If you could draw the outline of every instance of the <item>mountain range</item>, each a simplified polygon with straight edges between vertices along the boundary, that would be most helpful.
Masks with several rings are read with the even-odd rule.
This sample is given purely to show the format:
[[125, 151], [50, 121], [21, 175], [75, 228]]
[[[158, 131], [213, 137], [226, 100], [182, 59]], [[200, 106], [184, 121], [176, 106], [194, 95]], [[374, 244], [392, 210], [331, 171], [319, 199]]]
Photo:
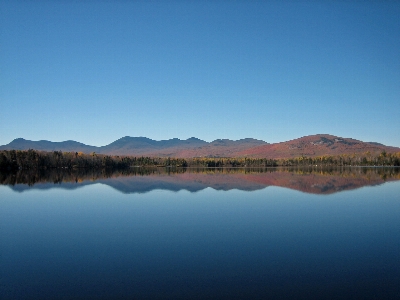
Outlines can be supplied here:
[[284, 142], [271, 144], [264, 141], [250, 138], [241, 139], [236, 141], [227, 139], [219, 139], [209, 142], [193, 137], [185, 140], [173, 139], [156, 141], [145, 137], [133, 137], [125, 136], [107, 145], [99, 147], [93, 146], [70, 140], [61, 142], [53, 142], [44, 140], [38, 141], [32, 141], [21, 138], [15, 139], [7, 145], [0, 146], [0, 150], [26, 150], [31, 149], [43, 151], [81, 152], [86, 153], [96, 152], [100, 154], [115, 155], [149, 156], [160, 157], [179, 157], [183, 158], [198, 157], [252, 157], [254, 158], [265, 157], [273, 159], [306, 156], [335, 155], [371, 152], [371, 154], [378, 154], [385, 150], [388, 153], [400, 152], [400, 148], [388, 146], [374, 142], [364, 142], [350, 138], [344, 138], [327, 134], [316, 134]]

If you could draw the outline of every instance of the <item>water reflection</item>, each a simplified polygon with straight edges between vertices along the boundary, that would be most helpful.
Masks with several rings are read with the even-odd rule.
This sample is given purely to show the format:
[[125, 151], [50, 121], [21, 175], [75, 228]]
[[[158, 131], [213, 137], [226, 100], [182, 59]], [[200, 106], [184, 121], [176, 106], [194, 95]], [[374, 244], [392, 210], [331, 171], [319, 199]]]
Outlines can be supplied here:
[[277, 186], [314, 194], [329, 194], [369, 186], [381, 184], [387, 181], [393, 181], [400, 180], [400, 168], [393, 167], [381, 168], [353, 167], [351, 168], [268, 168], [262, 169], [252, 168], [135, 168], [124, 170], [59, 170], [21, 171], [17, 173], [0, 173], [0, 184], [8, 185], [15, 191], [21, 192], [31, 189], [43, 189], [56, 188], [73, 189], [96, 183], [101, 183], [109, 186], [123, 193], [143, 193], [158, 189], [173, 191], [186, 190], [192, 192], [196, 192], [209, 187], [218, 190], [229, 190], [236, 189], [246, 191], [251, 191], [263, 189], [269, 186]]
[[[399, 194], [400, 182], [381, 184], [387, 181], [399, 180], [399, 168], [347, 168], [338, 169], [133, 169], [128, 172], [113, 172], [61, 171], [1, 174], [0, 201], [0, 299], [349, 299], [398, 299], [400, 271], [399, 258], [400, 241]], [[337, 192], [380, 183], [376, 188], [358, 189], [348, 193]], [[46, 189], [40, 192], [23, 192], [34, 189]], [[281, 186], [287, 189], [274, 189], [267, 186]], [[192, 192], [169, 192], [184, 189]]]

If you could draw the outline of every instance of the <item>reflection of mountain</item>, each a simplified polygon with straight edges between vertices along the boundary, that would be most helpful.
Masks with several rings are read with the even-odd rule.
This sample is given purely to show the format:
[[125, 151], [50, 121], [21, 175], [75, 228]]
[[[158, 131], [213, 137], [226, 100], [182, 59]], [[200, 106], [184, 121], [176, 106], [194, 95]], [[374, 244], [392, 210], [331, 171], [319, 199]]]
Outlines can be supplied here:
[[67, 189], [73, 189], [96, 183], [102, 183], [124, 193], [143, 193], [158, 189], [173, 191], [185, 190], [195, 192], [209, 187], [218, 190], [225, 190], [237, 189], [245, 191], [252, 191], [262, 189], [269, 186], [276, 186], [288, 188], [308, 193], [319, 194], [331, 194], [336, 192], [355, 189], [361, 187], [381, 184], [387, 181], [400, 180], [400, 168], [349, 168], [347, 169], [333, 169], [329, 170], [313, 169], [297, 169], [293, 170], [285, 169], [204, 169], [197, 170], [185, 169], [179, 169], [174, 172], [156, 169], [133, 170], [129, 174], [115, 173], [85, 173], [81, 174], [52, 172], [54, 173], [28, 174], [23, 172], [16, 174], [1, 174], [0, 183], [7, 184], [15, 191], [20, 192], [31, 189], [47, 189], [57, 187]]
[[225, 174], [217, 173], [213, 174], [195, 173], [183, 173], [185, 174], [163, 175], [140, 177], [136, 176], [132, 177], [120, 177], [110, 180], [100, 180], [99, 182], [106, 184], [124, 193], [142, 193], [157, 189], [168, 190], [173, 191], [186, 190], [191, 192], [195, 192], [209, 187], [218, 190], [226, 190], [236, 189], [249, 191], [261, 189], [267, 187], [264, 184], [245, 180], [246, 175], [230, 174]]

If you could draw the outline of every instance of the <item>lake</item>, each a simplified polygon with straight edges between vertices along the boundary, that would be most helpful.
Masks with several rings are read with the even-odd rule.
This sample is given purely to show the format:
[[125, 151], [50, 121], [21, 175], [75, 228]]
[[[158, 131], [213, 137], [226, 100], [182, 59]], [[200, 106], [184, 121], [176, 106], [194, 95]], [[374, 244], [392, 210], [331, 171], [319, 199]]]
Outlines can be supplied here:
[[400, 173], [398, 168], [346, 168], [336, 169], [135, 169], [117, 172], [95, 171], [61, 171], [0, 174], [0, 299], [262, 299], [268, 298], [305, 299], [315, 298], [334, 299], [400, 299]]

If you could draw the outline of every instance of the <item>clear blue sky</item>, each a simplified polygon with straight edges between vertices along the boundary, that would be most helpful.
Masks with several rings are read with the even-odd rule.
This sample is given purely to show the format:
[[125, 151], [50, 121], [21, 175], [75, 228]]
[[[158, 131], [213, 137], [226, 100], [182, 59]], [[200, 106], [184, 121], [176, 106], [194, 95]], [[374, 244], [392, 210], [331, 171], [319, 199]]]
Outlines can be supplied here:
[[71, 1], [0, 1], [0, 146], [20, 137], [32, 140], [74, 140], [93, 145], [105, 145], [123, 136], [145, 136], [156, 140], [174, 138], [186, 139], [193, 136], [209, 141], [219, 138], [239, 139], [251, 137], [271, 142], [280, 142], [311, 134], [324, 133], [400, 146], [400, 1], [295, 1], [283, 3], [279, 1]]

